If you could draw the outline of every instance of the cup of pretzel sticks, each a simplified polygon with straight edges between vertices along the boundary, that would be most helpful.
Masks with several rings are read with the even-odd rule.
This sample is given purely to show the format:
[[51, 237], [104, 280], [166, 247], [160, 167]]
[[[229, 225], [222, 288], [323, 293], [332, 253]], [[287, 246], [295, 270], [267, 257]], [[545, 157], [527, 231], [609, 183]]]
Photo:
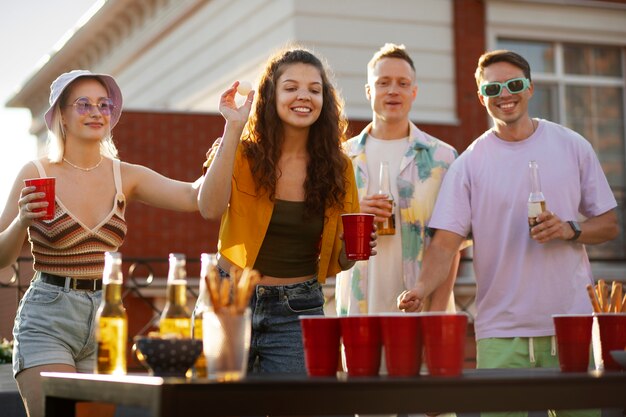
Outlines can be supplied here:
[[622, 350], [626, 348], [626, 295], [624, 295], [623, 284], [615, 281], [609, 286], [604, 279], [599, 279], [596, 285], [587, 284], [587, 289], [594, 313], [592, 332], [592, 347], [596, 369], [620, 369], [620, 365], [615, 362], [611, 356], [610, 351], [617, 349]]
[[235, 381], [245, 377], [247, 368], [251, 334], [251, 313], [248, 303], [261, 277], [258, 271], [248, 268], [242, 269], [235, 267], [230, 268], [230, 277], [221, 277], [214, 256], [202, 260], [211, 263], [202, 270], [207, 272], [200, 278], [205, 281], [205, 286], [211, 305], [203, 314], [203, 338], [204, 352], [207, 364], [207, 378], [221, 381]]

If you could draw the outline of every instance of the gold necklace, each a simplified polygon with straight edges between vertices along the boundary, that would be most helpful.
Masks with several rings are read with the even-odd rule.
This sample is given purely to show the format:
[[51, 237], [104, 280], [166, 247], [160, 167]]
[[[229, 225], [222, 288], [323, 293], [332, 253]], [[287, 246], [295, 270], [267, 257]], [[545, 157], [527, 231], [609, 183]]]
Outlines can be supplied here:
[[103, 160], [103, 156], [101, 155], [100, 154], [100, 159], [98, 163], [92, 167], [86, 168], [81, 167], [74, 164], [69, 161], [64, 157], [63, 160], [65, 162], [75, 169], [78, 169], [82, 171], [88, 172], [93, 170], [99, 167]]

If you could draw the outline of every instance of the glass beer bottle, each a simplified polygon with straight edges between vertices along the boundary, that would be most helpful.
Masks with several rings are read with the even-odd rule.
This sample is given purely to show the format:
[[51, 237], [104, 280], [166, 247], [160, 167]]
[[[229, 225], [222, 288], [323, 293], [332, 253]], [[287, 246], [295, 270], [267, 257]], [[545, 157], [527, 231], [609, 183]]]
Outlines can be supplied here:
[[545, 198], [541, 190], [538, 165], [536, 161], [533, 160], [529, 162], [529, 167], [531, 190], [528, 200], [528, 219], [529, 229], [538, 224], [537, 217], [540, 213], [546, 210], [546, 203]]
[[389, 163], [385, 161], [380, 162], [379, 183], [379, 194], [385, 194], [389, 197], [388, 201], [391, 205], [391, 216], [387, 218], [382, 222], [377, 222], [377, 231], [378, 235], [395, 235], [395, 205], [392, 193], [391, 192], [391, 181], [389, 173]]
[[97, 351], [96, 374], [126, 374], [127, 365], [126, 360], [126, 354], [128, 323], [127, 314], [122, 301], [122, 289], [123, 285], [122, 268], [122, 257], [120, 252], [105, 252], [105, 265], [103, 275], [103, 284], [102, 301], [96, 315], [96, 331]]
[[159, 331], [161, 335], [174, 335], [179, 337], [190, 338], [191, 316], [187, 306], [187, 297], [186, 292], [187, 288], [186, 273], [186, 259], [184, 254], [176, 253], [170, 253], [169, 258], [169, 268], [166, 295], [166, 303], [160, 318], [159, 327]]

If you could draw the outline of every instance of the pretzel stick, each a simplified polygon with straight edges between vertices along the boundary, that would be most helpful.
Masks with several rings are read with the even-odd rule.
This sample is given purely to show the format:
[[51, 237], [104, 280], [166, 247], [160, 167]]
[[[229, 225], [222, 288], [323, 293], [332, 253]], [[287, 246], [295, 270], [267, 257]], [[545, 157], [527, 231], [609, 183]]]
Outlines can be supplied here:
[[250, 268], [244, 268], [244, 270], [242, 271], [238, 269], [236, 274], [232, 275], [231, 276], [232, 280], [233, 280], [232, 284], [233, 292], [233, 297], [235, 301], [236, 292], [238, 287], [238, 286], [243, 274], [245, 274], [245, 271]]
[[245, 301], [246, 301], [243, 307], [244, 310], [245, 308], [253, 294], [257, 285], [261, 280], [261, 276], [259, 272], [255, 270], [253, 270], [250, 274], [249, 283], [248, 283], [245, 297]]
[[609, 308], [609, 312], [621, 312], [622, 287], [620, 283], [613, 281], [611, 291], [610, 304]]
[[222, 279], [219, 292], [220, 304], [220, 308], [223, 307], [227, 307], [230, 303], [230, 287], [231, 287], [229, 279]]
[[243, 271], [239, 268], [235, 266], [232, 266], [230, 269], [229, 273], [231, 280], [239, 282], [241, 275]]
[[595, 291], [594, 288], [591, 284], [587, 284], [586, 288], [593, 308], [593, 311], [597, 313], [597, 312], [601, 312], [601, 308]]
[[610, 301], [611, 303], [610, 296], [610, 288], [608, 284], [603, 279], [602, 290], [604, 302], [603, 308], [604, 312], [609, 312], [610, 310]]
[[608, 312], [608, 288], [604, 279], [599, 279], [596, 288], [596, 290], [598, 297], [599, 304], [601, 309], [600, 312]]
[[598, 302], [599, 309], [598, 312], [602, 312], [603, 311], [602, 302], [602, 296], [599, 283], [594, 286], [594, 292], [596, 299]]
[[218, 309], [220, 308], [219, 289], [219, 273], [217, 269], [213, 264], [209, 268], [207, 277], [206, 278], [207, 287], [213, 308]]
[[200, 278], [205, 280], [206, 288], [209, 298], [211, 305], [214, 306], [215, 304], [215, 298], [213, 293], [210, 288], [210, 279], [208, 275], [204, 276], [206, 277]]

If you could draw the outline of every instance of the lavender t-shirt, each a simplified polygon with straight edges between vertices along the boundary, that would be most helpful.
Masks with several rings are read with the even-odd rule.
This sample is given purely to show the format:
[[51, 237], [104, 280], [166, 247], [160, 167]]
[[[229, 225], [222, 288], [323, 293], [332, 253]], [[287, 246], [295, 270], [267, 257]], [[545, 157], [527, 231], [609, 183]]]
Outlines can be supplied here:
[[586, 217], [598, 216], [616, 207], [616, 201], [591, 145], [581, 136], [569, 129], [545, 120], [540, 120], [536, 131], [528, 139], [518, 142], [501, 141], [491, 130], [482, 135], [452, 164], [443, 182], [429, 226], [436, 229], [443, 229], [465, 236], [472, 232], [474, 241], [473, 260], [477, 286], [477, 313], [475, 327], [477, 339], [496, 337], [535, 337], [555, 334], [551, 314], [564, 313], [590, 313], [592, 309], [585, 288], [592, 280], [590, 265], [584, 245], [575, 242], [556, 240], [541, 244], [530, 238], [527, 217], [527, 202], [530, 191], [529, 160], [538, 161], [541, 186], [548, 208], [565, 221], [579, 219], [579, 213]]

